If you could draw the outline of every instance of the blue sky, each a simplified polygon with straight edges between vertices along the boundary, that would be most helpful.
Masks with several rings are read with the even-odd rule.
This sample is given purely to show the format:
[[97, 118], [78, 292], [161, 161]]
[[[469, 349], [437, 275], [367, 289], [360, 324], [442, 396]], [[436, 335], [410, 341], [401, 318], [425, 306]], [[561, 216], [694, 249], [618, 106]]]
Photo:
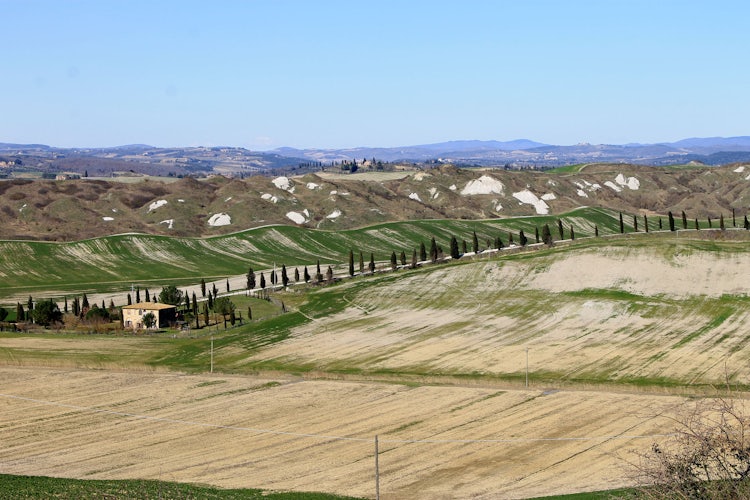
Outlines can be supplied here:
[[1, 0], [3, 74], [0, 78], [0, 142], [41, 143], [64, 147], [92, 147], [142, 143], [160, 146], [228, 145], [264, 150], [282, 146], [313, 147], [397, 146], [463, 139], [508, 140], [527, 138], [551, 144], [661, 142], [690, 137], [749, 135], [750, 97], [750, 39], [747, 35], [750, 3], [744, 1], [596, 0], [399, 1], [147, 1]]

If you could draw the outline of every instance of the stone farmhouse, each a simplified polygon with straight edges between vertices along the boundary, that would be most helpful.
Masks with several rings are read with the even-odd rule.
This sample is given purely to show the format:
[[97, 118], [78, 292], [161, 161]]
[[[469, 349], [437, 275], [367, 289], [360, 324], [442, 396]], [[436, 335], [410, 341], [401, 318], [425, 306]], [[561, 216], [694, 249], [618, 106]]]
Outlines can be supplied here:
[[153, 329], [168, 327], [176, 322], [176, 306], [168, 304], [145, 302], [133, 304], [122, 307], [123, 321], [124, 328], [131, 328], [135, 330], [144, 328], [143, 317], [149, 313], [153, 313], [156, 320]]

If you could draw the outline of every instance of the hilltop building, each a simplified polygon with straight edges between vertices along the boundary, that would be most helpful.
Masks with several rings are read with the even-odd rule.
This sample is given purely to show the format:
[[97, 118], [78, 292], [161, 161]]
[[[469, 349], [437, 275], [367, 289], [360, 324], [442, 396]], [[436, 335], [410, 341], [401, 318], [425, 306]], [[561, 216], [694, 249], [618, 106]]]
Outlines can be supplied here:
[[145, 302], [140, 302], [122, 307], [123, 321], [125, 328], [139, 329], [144, 328], [143, 317], [149, 313], [153, 313], [156, 320], [153, 329], [168, 327], [176, 322], [176, 306], [168, 304]]

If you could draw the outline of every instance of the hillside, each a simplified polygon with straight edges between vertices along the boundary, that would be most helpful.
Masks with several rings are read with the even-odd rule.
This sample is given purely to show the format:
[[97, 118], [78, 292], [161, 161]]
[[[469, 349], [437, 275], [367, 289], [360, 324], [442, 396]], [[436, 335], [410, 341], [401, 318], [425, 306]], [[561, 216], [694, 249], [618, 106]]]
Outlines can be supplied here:
[[130, 232], [177, 236], [211, 236], [272, 224], [288, 224], [311, 228], [341, 230], [392, 221], [435, 219], [487, 219], [548, 214], [554, 216], [582, 206], [600, 207], [631, 214], [664, 214], [668, 211], [685, 211], [690, 219], [729, 216], [734, 208], [738, 217], [743, 217], [750, 202], [750, 168], [740, 165], [717, 168], [658, 168], [629, 165], [593, 164], [549, 172], [462, 169], [446, 166], [430, 170], [343, 175], [324, 172], [296, 177], [252, 177], [244, 179], [232, 179], [216, 176], [204, 180], [147, 178], [128, 182], [113, 180], [90, 180], [42, 181], [16, 180], [0, 181], [0, 238], [64, 241]]

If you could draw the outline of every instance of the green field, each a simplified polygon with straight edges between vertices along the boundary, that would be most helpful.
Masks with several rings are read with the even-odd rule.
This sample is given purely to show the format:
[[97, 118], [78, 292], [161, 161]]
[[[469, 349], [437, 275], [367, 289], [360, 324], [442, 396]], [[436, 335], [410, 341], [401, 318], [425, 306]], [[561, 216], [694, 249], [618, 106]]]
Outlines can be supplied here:
[[[246, 273], [249, 266], [257, 269], [283, 265], [291, 266], [313, 265], [318, 259], [323, 264], [341, 264], [347, 261], [349, 251], [362, 252], [367, 262], [371, 253], [377, 261], [389, 260], [392, 252], [405, 253], [410, 263], [413, 251], [423, 244], [429, 249], [432, 237], [447, 255], [451, 236], [467, 242], [470, 252], [475, 231], [482, 249], [492, 246], [497, 236], [508, 246], [510, 232], [518, 243], [518, 231], [523, 230], [532, 244], [536, 230], [549, 223], [554, 238], [559, 239], [556, 216], [538, 216], [480, 221], [449, 220], [417, 221], [384, 224], [348, 231], [335, 232], [304, 229], [290, 226], [274, 226], [255, 229], [229, 235], [202, 239], [175, 238], [147, 235], [122, 235], [68, 243], [57, 243], [22, 241], [0, 241], [0, 298], [28, 294], [35, 295], [41, 291], [58, 291], [62, 295], [98, 291], [121, 291], [129, 288], [132, 283], [156, 286], [172, 283], [179, 285], [195, 283], [201, 278], [211, 279]], [[582, 208], [561, 216], [565, 238], [569, 238], [569, 229], [572, 224], [577, 237], [592, 236], [596, 224], [601, 235], [619, 233], [618, 213], [594, 208]], [[632, 231], [632, 217], [625, 219], [626, 231]], [[657, 221], [652, 219], [649, 224], [656, 230]]]

